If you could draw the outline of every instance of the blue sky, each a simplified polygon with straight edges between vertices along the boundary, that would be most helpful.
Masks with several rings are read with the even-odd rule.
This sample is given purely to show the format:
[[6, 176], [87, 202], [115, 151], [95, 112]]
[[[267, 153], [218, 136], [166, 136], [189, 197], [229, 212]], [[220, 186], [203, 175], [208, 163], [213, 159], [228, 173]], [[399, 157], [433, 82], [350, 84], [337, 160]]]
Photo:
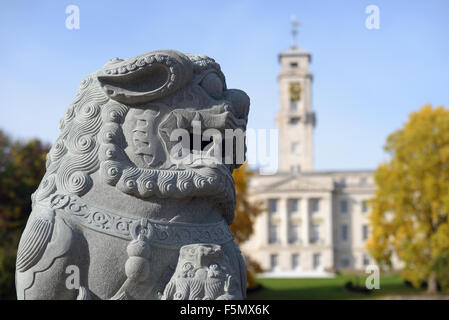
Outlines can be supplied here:
[[[302, 25], [298, 37], [298, 44], [312, 53], [313, 93], [313, 109], [317, 112], [318, 122], [315, 131], [315, 167], [320, 170], [335, 169], [374, 169], [385, 157], [382, 147], [388, 134], [401, 127], [407, 119], [409, 113], [427, 103], [449, 107], [449, 1], [349, 0], [277, 1], [13, 1], [1, 4], [0, 23], [2, 74], [0, 78], [0, 127], [16, 138], [38, 137], [52, 143], [59, 134], [59, 120], [74, 97], [79, 83], [85, 75], [102, 67], [107, 60], [113, 57], [131, 57], [151, 50], [172, 48], [185, 52], [207, 54], [218, 61], [226, 75], [229, 88], [240, 88], [248, 93], [252, 101], [249, 128], [275, 128], [274, 118], [279, 106], [278, 89], [276, 79], [279, 69], [277, 54], [291, 45], [290, 16], [294, 13]], [[380, 30], [365, 29], [365, 8], [372, 4], [380, 7]], [[66, 16], [65, 9], [70, 3], [80, 7], [80, 30], [68, 30], [65, 26]]]

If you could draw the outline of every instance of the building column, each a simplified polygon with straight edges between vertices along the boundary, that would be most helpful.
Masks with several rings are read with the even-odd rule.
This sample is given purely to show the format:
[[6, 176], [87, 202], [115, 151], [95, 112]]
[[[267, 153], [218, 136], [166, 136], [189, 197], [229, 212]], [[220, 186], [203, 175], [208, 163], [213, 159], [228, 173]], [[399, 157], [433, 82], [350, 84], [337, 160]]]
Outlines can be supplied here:
[[324, 237], [325, 235], [324, 241], [324, 245], [327, 246], [331, 246], [333, 242], [332, 235], [333, 237], [332, 228], [332, 216], [331, 203], [331, 199], [328, 197], [323, 197], [323, 212], [325, 220], [324, 221]]
[[307, 246], [309, 245], [310, 237], [310, 223], [309, 218], [310, 220], [309, 209], [309, 198], [305, 197], [301, 199], [300, 207], [301, 206], [300, 210], [301, 210], [302, 221], [301, 230], [301, 238], [303, 245]]
[[328, 197], [322, 198], [326, 200], [325, 201], [323, 211], [324, 214], [327, 219], [325, 217], [325, 240], [324, 245], [329, 249], [325, 250], [329, 253], [326, 254], [327, 258], [327, 261], [323, 261], [323, 266], [329, 268], [334, 267], [334, 261], [333, 254], [334, 256], [333, 245], [333, 222], [332, 197], [331, 193]]
[[287, 198], [285, 197], [281, 197], [283, 198], [279, 198], [279, 215], [280, 221], [279, 230], [280, 234], [279, 239], [281, 244], [283, 245], [287, 245], [288, 243], [288, 217]]
[[[262, 212], [260, 222], [261, 222], [261, 226], [260, 233], [261, 235], [260, 239], [261, 243], [261, 246], [266, 246], [269, 244], [268, 239], [269, 233], [268, 235], [269, 223], [269, 213], [267, 209], [266, 211]], [[265, 199], [265, 206], [268, 207], [268, 201], [269, 200]]]

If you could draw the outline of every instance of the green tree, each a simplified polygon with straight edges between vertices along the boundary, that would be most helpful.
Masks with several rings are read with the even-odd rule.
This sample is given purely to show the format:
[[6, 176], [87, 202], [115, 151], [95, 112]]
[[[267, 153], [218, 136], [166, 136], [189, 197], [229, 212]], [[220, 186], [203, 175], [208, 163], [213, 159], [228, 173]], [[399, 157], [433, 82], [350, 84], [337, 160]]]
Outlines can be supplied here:
[[27, 142], [13, 141], [0, 130], [0, 299], [15, 299], [14, 277], [16, 253], [18, 241], [31, 211], [31, 195], [37, 188], [45, 172], [45, 157], [50, 147], [35, 139]]
[[367, 247], [371, 254], [380, 264], [390, 266], [393, 253], [405, 264], [401, 275], [418, 287], [427, 282], [429, 292], [436, 292], [438, 284], [449, 290], [449, 110], [442, 107], [433, 108], [429, 104], [416, 112], [412, 113], [403, 128], [390, 135], [384, 148], [390, 156], [389, 160], [381, 164], [375, 172], [376, 192], [370, 203], [372, 208], [370, 216], [372, 231]]

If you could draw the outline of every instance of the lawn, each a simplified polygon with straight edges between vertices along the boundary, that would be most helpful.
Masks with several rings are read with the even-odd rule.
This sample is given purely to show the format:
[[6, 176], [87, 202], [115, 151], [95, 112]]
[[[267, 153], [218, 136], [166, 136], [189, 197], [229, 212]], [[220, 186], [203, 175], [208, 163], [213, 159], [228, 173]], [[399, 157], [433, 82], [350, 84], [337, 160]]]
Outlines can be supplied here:
[[366, 277], [358, 277], [351, 275], [338, 275], [334, 278], [316, 279], [284, 279], [262, 278], [257, 279], [258, 283], [264, 287], [258, 291], [254, 292], [248, 294], [248, 299], [276, 299], [280, 300], [311, 299], [375, 299], [383, 296], [396, 295], [418, 294], [424, 291], [421, 289], [417, 289], [406, 286], [398, 275], [386, 276], [380, 278], [380, 289], [374, 289], [367, 293], [352, 292], [344, 288], [346, 281], [356, 282], [363, 287], [365, 282]]

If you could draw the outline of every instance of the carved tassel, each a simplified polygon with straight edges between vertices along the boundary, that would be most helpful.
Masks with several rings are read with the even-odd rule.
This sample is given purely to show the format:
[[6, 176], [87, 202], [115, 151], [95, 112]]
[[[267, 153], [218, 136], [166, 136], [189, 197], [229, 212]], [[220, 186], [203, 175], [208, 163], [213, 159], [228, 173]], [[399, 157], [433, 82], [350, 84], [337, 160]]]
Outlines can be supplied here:
[[214, 278], [208, 278], [205, 282], [205, 287], [204, 285], [205, 293], [205, 297], [209, 298], [210, 299], [214, 299], [214, 300], [219, 296], [223, 294], [223, 283], [220, 279]]
[[44, 216], [40, 215], [32, 218], [31, 224], [27, 226], [20, 240], [19, 245], [16, 263], [16, 270], [19, 272], [24, 272], [36, 264], [44, 253], [48, 243], [50, 242], [53, 230], [53, 212], [48, 212], [50, 216]]
[[204, 286], [203, 281], [202, 281], [198, 279], [191, 279], [190, 284], [190, 291], [189, 300], [199, 300], [203, 295], [204, 290]]
[[176, 281], [176, 291], [173, 297], [174, 300], [185, 300], [188, 298], [189, 294], [189, 282], [191, 282], [187, 279], [182, 278], [178, 278]]

